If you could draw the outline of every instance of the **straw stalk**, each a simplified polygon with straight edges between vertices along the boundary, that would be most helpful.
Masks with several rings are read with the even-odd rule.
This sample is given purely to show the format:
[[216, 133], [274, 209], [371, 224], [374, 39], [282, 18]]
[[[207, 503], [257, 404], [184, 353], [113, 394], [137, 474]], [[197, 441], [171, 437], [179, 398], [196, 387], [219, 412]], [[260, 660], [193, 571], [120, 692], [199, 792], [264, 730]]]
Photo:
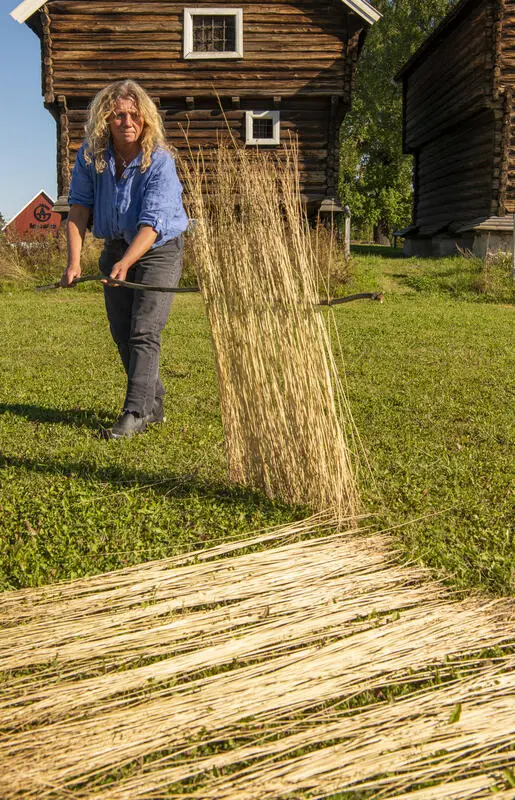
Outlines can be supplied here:
[[220, 144], [215, 154], [188, 161], [183, 165], [190, 215], [195, 221], [193, 236], [194, 257], [214, 341], [230, 480], [264, 490], [268, 496], [307, 506], [316, 511], [333, 508], [340, 517], [356, 514], [358, 502], [351, 458], [353, 428], [340, 381], [335, 368], [324, 317], [317, 308], [318, 298], [316, 257], [300, 194], [295, 146], [276, 158]]

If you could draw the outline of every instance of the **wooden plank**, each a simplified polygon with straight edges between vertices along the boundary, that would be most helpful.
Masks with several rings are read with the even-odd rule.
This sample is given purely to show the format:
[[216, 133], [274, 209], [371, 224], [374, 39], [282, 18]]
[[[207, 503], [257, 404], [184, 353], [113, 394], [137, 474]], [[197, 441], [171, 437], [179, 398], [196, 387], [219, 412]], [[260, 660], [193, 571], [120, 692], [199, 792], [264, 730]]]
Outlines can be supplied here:
[[[276, 0], [265, 3], [243, 1], [244, 59], [185, 61], [182, 56], [183, 4], [140, 0], [113, 4], [103, 0], [54, 0], [48, 4], [51, 10], [55, 85], [68, 100], [68, 121], [70, 161], [82, 142], [87, 101], [108, 82], [133, 74], [152, 95], [159, 98], [168, 139], [184, 154], [187, 150], [183, 127], [194, 150], [198, 145], [215, 147], [220, 137], [228, 137], [227, 123], [236, 141], [244, 142], [244, 111], [280, 107], [282, 140], [286, 142], [290, 133], [299, 136], [299, 158], [303, 191], [323, 196], [336, 175], [335, 143], [338, 125], [337, 113], [329, 125], [329, 96], [335, 96], [335, 110], [348, 106], [363, 21], [339, 3], [300, 0], [294, 4]], [[221, 114], [213, 97], [213, 83], [223, 102], [226, 118]], [[225, 7], [225, 0], [213, 0], [213, 6]]]
[[491, 96], [493, 80], [494, 58], [493, 53], [495, 33], [494, 20], [489, 0], [484, 0], [446, 38], [437, 45], [406, 79], [405, 140], [408, 149], [413, 150], [440, 133], [444, 129], [480, 110]]

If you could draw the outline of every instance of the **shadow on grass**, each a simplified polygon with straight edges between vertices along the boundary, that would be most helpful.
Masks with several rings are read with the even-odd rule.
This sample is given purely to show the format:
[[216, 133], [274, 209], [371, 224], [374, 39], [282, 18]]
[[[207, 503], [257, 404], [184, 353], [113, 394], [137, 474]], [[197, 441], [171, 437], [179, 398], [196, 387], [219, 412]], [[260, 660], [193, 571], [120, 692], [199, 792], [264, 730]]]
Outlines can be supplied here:
[[51, 424], [62, 424], [78, 428], [88, 428], [94, 430], [100, 430], [107, 420], [112, 419], [112, 412], [106, 410], [99, 413], [91, 410], [78, 408], [64, 409], [50, 408], [33, 404], [13, 403], [0, 403], [0, 414], [9, 413], [22, 417], [32, 422]]
[[378, 245], [351, 245], [351, 253], [355, 255], [360, 255], [364, 256], [368, 255], [377, 256], [388, 259], [394, 259], [405, 258], [402, 248], [395, 248], [390, 246]]
[[208, 481], [199, 477], [194, 473], [165, 472], [161, 470], [154, 472], [113, 465], [103, 467], [91, 461], [80, 461], [49, 459], [45, 461], [15, 456], [4, 456], [0, 455], [0, 470], [5, 467], [47, 475], [60, 476], [67, 479], [77, 479], [100, 484], [109, 484], [118, 491], [151, 489], [153, 494], [169, 496], [175, 499], [186, 499], [190, 497], [199, 497], [207, 501], [211, 500], [230, 505], [243, 503], [265, 512], [283, 509], [293, 514], [293, 518], [300, 519], [306, 516], [308, 510], [303, 507], [293, 507], [280, 501], [269, 500], [262, 492], [243, 486]]

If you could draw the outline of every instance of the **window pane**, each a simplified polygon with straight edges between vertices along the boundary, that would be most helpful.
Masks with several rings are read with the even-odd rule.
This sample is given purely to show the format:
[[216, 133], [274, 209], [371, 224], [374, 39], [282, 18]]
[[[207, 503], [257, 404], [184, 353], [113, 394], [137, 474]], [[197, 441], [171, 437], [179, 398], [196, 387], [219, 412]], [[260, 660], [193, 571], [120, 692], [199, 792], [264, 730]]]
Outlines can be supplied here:
[[273, 118], [253, 118], [253, 139], [274, 139]]
[[234, 52], [236, 49], [236, 19], [234, 15], [194, 15], [192, 19], [193, 29], [193, 50], [196, 52]]

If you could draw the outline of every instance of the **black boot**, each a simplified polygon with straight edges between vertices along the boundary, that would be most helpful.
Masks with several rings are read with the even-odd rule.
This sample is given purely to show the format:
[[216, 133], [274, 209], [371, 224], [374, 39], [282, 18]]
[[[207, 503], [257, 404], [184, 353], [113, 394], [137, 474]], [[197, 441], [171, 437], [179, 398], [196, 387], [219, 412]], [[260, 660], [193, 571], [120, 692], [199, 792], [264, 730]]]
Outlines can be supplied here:
[[112, 428], [105, 431], [106, 438], [111, 439], [129, 438], [138, 433], [142, 432], [146, 429], [147, 419], [132, 412], [124, 411]]
[[146, 422], [154, 424], [158, 423], [162, 423], [166, 421], [163, 404], [163, 397], [156, 397], [153, 405], [151, 413], [146, 417]]

